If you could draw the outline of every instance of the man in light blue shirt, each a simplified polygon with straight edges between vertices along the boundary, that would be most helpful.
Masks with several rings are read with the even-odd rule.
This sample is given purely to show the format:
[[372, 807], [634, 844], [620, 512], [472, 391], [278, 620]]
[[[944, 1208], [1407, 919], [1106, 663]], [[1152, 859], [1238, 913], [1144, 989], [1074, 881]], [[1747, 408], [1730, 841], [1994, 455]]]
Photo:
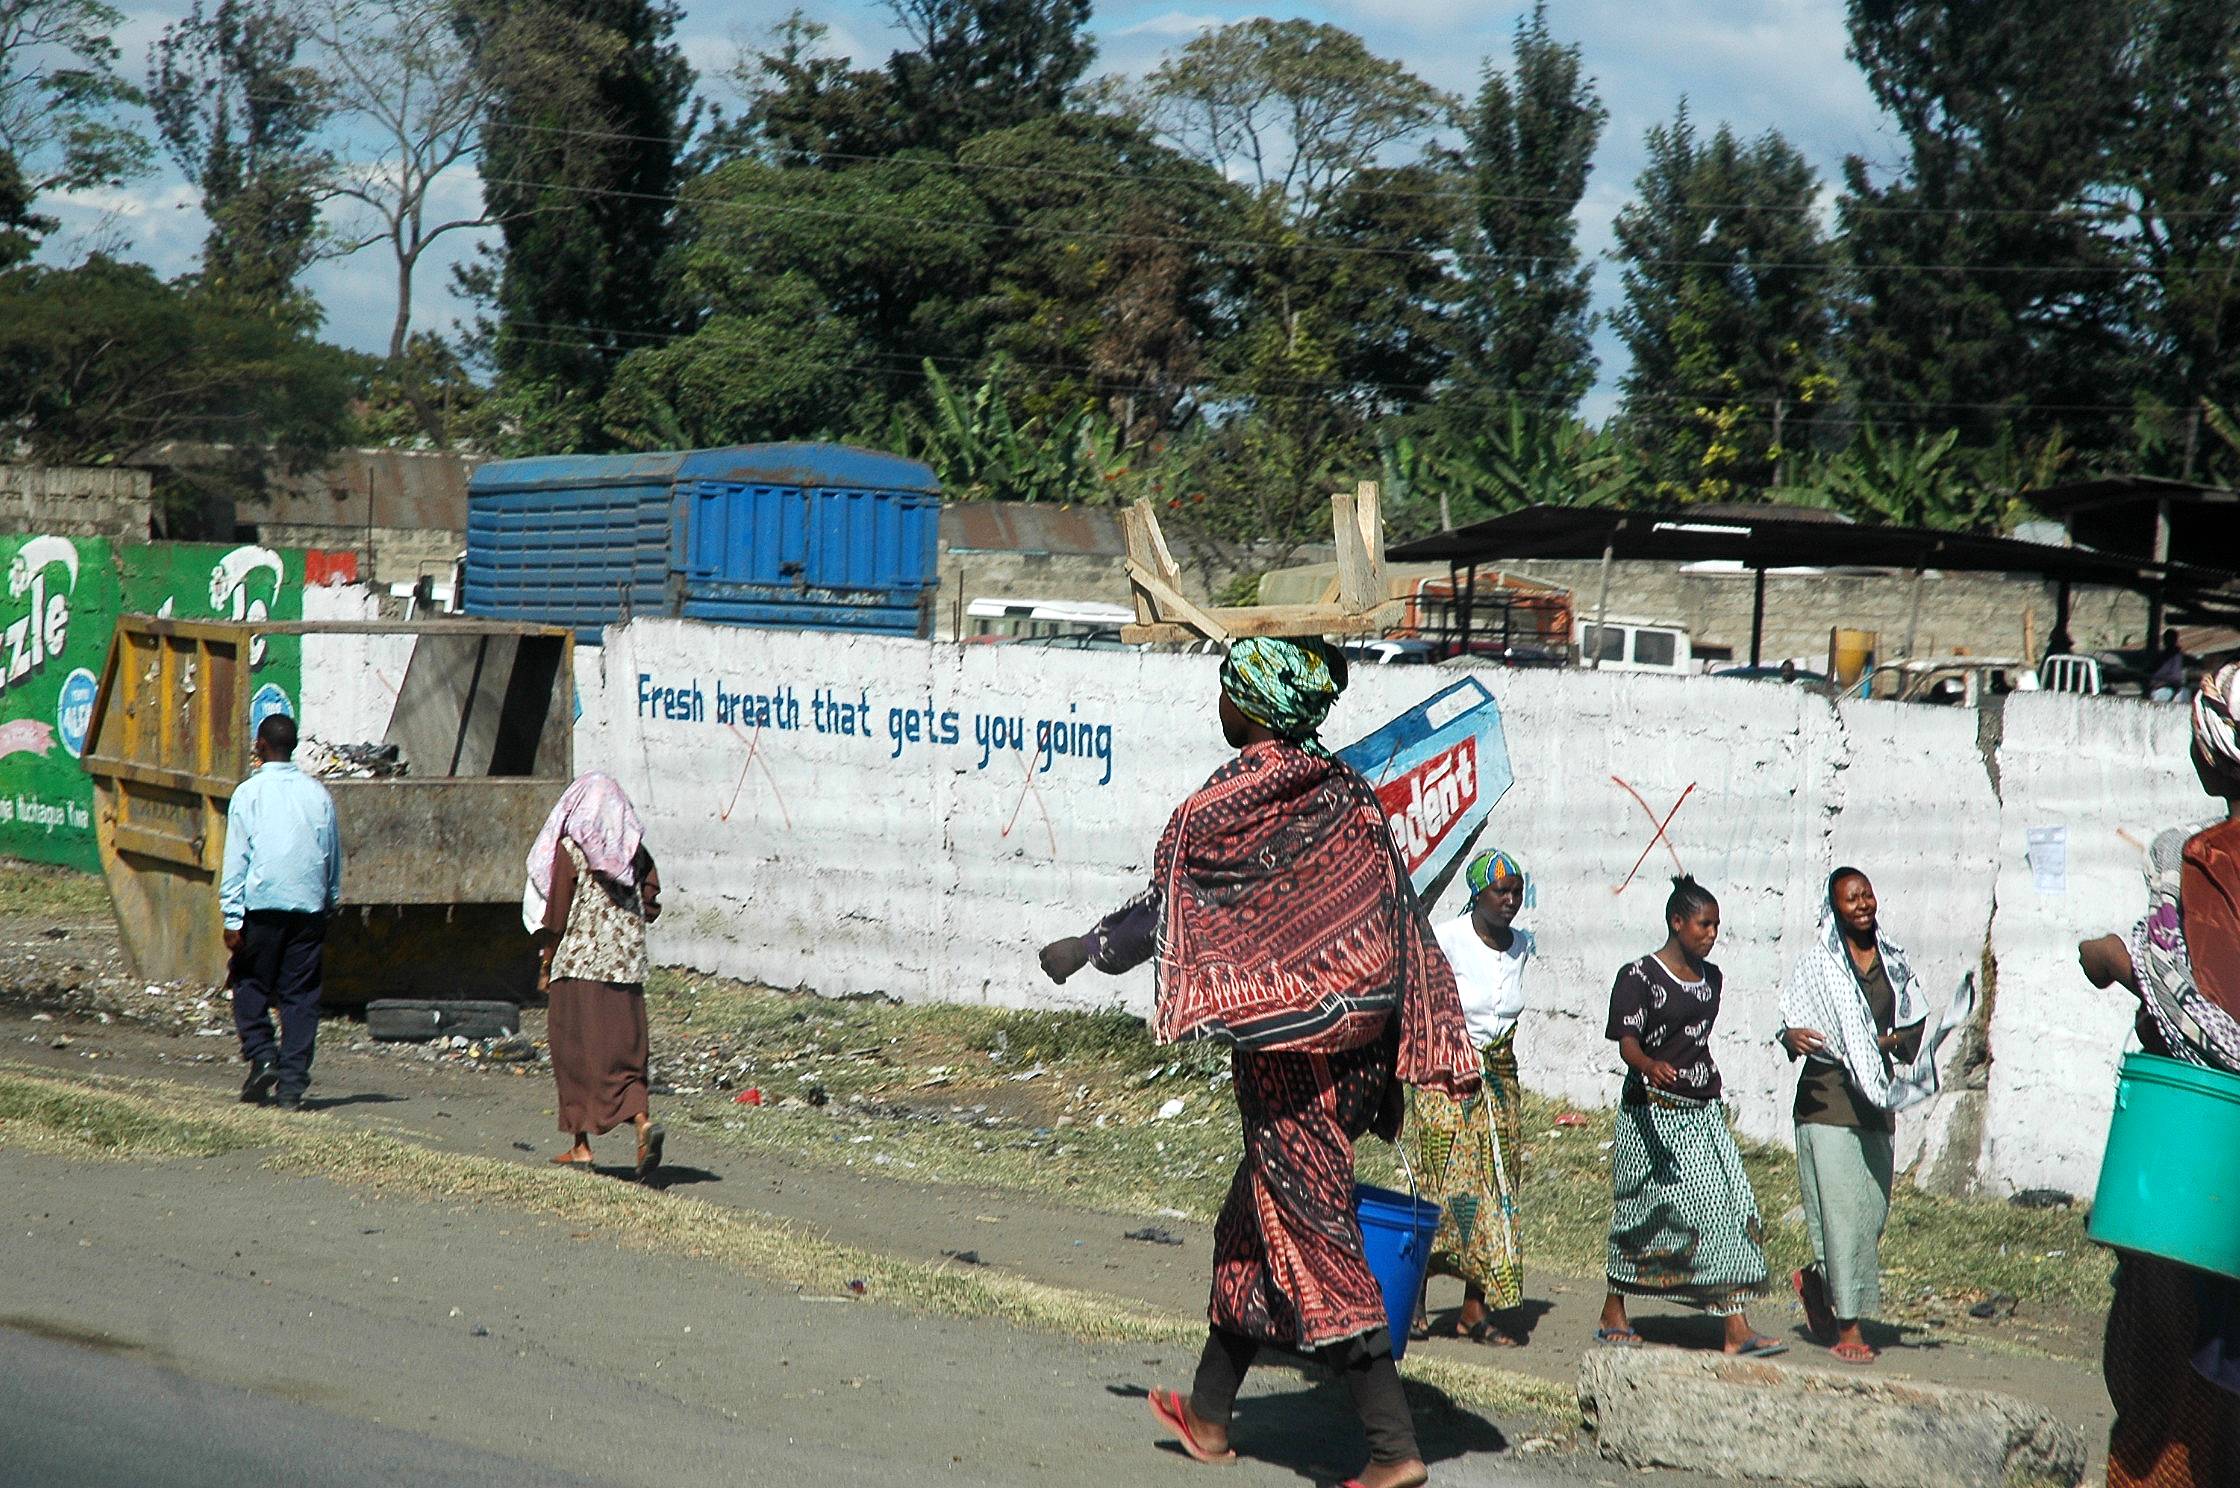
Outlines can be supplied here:
[[[276, 1094], [282, 1108], [300, 1110], [309, 1079], [317, 1028], [325, 926], [340, 899], [342, 860], [335, 809], [326, 789], [291, 763], [299, 735], [293, 717], [276, 713], [259, 724], [252, 751], [258, 769], [234, 793], [229, 804], [220, 896], [225, 943], [230, 953], [235, 1024], [250, 1072], [242, 1090], [242, 1101], [261, 1105]], [[276, 1041], [271, 1014], [277, 1010], [282, 1028]]]

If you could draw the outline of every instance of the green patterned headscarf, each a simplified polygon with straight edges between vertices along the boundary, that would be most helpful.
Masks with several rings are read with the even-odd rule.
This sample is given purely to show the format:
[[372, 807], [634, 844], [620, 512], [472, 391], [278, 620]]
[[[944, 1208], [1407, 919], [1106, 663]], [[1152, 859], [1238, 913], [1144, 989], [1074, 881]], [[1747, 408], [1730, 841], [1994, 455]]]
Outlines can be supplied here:
[[1342, 691], [1342, 683], [1331, 665], [1329, 648], [1322, 642], [1258, 637], [1237, 641], [1231, 646], [1221, 671], [1221, 690], [1248, 719], [1320, 756], [1328, 752], [1314, 736]]
[[1512, 883], [1522, 886], [1526, 876], [1521, 866], [1506, 851], [1491, 850], [1478, 854], [1468, 865], [1466, 871], [1466, 882], [1473, 898], [1491, 886], [1506, 887]]

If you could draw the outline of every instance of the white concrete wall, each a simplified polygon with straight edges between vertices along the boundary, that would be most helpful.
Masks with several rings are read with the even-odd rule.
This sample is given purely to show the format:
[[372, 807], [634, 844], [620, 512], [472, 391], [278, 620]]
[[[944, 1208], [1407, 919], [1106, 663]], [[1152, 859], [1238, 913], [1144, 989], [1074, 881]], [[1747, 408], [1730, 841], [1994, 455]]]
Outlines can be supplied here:
[[[2129, 700], [2018, 696], [2009, 699], [1999, 758], [2002, 810], [1992, 941], [1999, 976], [1992, 1020], [1991, 1115], [1978, 1172], [1997, 1191], [2042, 1186], [2089, 1194], [2112, 1110], [2116, 1068], [2135, 1018], [2136, 1002], [2124, 991], [2094, 991], [2076, 967], [2076, 942], [2110, 930], [2125, 932], [2145, 910], [2144, 849], [2158, 831], [2214, 815], [2189, 763], [2190, 726], [2186, 709]], [[2066, 828], [2066, 875], [2060, 892], [2040, 891], [2027, 856], [2030, 828]]]
[[[414, 642], [411, 635], [313, 634], [303, 639], [300, 729], [304, 735], [337, 744], [379, 741], [385, 735]], [[304, 592], [305, 619], [370, 623], [379, 619], [380, 599], [366, 584], [316, 586]]]
[[[2203, 813], [2183, 774], [2181, 712], [2098, 700], [2015, 698], [2008, 706], [2004, 807], [1971, 714], [1877, 702], [1834, 705], [1798, 690], [1728, 681], [1527, 671], [1485, 673], [1502, 707], [1515, 782], [1493, 811], [1481, 841], [1516, 853], [1535, 881], [1524, 922], [1542, 943], [1519, 1047], [1528, 1085], [1588, 1102], [1614, 1097], [1619, 1066], [1601, 1031], [1616, 968], [1658, 945], [1673, 854], [1721, 897], [1726, 995], [1716, 1050], [1742, 1127], [1784, 1139], [1795, 1072], [1773, 1044], [1780, 979], [1816, 923], [1828, 868], [1853, 862], [1875, 877], [1887, 929], [1908, 948], [1937, 1001], [1982, 958], [1988, 933], [1999, 956], [2000, 992], [1978, 1177], [1994, 1191], [2043, 1184], [2089, 1193], [2104, 1128], [2107, 1088], [2128, 1016], [2074, 973], [2074, 940], [2138, 913], [2138, 853], [2120, 838]], [[1034, 966], [1036, 947], [1085, 926], [1140, 887], [1167, 814], [1228, 755], [1213, 716], [1212, 658], [953, 646], [649, 620], [609, 631], [605, 647], [580, 653], [578, 767], [611, 769], [636, 795], [670, 895], [656, 950], [668, 962], [817, 991], [1046, 1006], [1149, 1003], [1148, 973], [1050, 987]], [[1443, 671], [1363, 668], [1324, 732], [1335, 743], [1360, 736], [1453, 679]], [[2023, 828], [2053, 820], [2072, 824], [2072, 882], [2058, 909], [2031, 896]], [[1979, 1137], [1954, 1123], [1957, 1090], [1900, 1123], [1908, 1161]], [[1034, 758], [1036, 719], [1109, 727], [1109, 757]], [[723, 717], [723, 696], [789, 691], [798, 713], [762, 726]], [[895, 741], [893, 730], [928, 710], [956, 743]], [[1025, 749], [979, 743], [991, 719], [1019, 720]], [[843, 698], [861, 734], [812, 707], [820, 695]], [[1463, 890], [1450, 884], [1434, 915], [1459, 913]], [[1655, 829], [1685, 792], [1663, 844]]]

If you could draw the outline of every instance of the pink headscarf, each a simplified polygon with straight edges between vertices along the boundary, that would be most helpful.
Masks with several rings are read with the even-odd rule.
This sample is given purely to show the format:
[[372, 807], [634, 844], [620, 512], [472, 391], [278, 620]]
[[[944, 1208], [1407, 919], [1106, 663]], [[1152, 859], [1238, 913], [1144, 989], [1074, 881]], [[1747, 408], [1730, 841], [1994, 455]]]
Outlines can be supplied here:
[[526, 861], [528, 880], [524, 903], [524, 924], [533, 934], [542, 927], [550, 894], [553, 864], [562, 836], [576, 843], [591, 871], [625, 888], [635, 885], [637, 856], [644, 836], [642, 824], [622, 784], [603, 772], [588, 772], [573, 781], [547, 816]]

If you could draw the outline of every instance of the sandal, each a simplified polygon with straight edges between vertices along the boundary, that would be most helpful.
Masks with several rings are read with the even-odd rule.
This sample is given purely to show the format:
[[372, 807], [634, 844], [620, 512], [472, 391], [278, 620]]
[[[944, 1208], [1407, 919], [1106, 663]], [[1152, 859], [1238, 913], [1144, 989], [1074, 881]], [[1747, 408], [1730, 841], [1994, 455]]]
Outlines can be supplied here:
[[1598, 1327], [1595, 1332], [1595, 1338], [1598, 1343], [1616, 1347], [1640, 1347], [1643, 1341], [1641, 1335], [1630, 1327], [1615, 1329]]
[[1418, 1312], [1408, 1330], [1409, 1341], [1426, 1341], [1434, 1336], [1429, 1320], [1426, 1315]]
[[576, 1158], [565, 1153], [554, 1156], [549, 1160], [552, 1165], [572, 1168], [589, 1169], [594, 1166], [594, 1159], [588, 1157], [584, 1158]]
[[640, 1137], [637, 1150], [636, 1176], [642, 1180], [652, 1175], [660, 1167], [665, 1139], [665, 1131], [661, 1123], [651, 1123]]
[[1856, 1366], [1873, 1365], [1879, 1358], [1879, 1352], [1862, 1341], [1858, 1342], [1839, 1342], [1830, 1349], [1831, 1355], [1839, 1361]]
[[1147, 1403], [1154, 1417], [1175, 1435], [1184, 1451], [1195, 1461], [1208, 1464], [1228, 1464], [1237, 1461], [1233, 1448], [1215, 1453], [1200, 1445], [1191, 1433], [1181, 1397], [1174, 1391], [1153, 1388], [1147, 1395]]
[[1495, 1324], [1490, 1316], [1466, 1327], [1458, 1326], [1457, 1337], [1488, 1347], [1513, 1348], [1522, 1346], [1522, 1341], [1507, 1333]]
[[1733, 1356], [1743, 1358], [1766, 1358], [1786, 1352], [1789, 1346], [1765, 1335], [1753, 1335], [1739, 1347], [1731, 1351]]
[[1805, 1312], [1807, 1329], [1815, 1341], [1823, 1345], [1830, 1345], [1837, 1335], [1837, 1322], [1826, 1299], [1825, 1287], [1816, 1270], [1800, 1269], [1792, 1273], [1792, 1285]]

